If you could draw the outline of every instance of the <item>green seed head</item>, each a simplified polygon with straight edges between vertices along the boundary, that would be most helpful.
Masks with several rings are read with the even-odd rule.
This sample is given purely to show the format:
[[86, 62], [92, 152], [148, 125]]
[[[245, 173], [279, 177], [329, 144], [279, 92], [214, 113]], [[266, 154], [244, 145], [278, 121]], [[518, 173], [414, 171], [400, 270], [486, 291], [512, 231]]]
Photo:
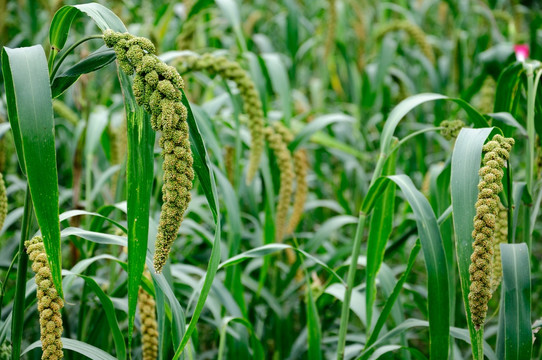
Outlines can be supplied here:
[[394, 21], [389, 23], [378, 31], [377, 36], [377, 40], [389, 33], [399, 31], [404, 31], [418, 46], [422, 52], [431, 63], [435, 63], [435, 56], [432, 47], [426, 39], [426, 35], [422, 29], [416, 25], [408, 21]]
[[270, 147], [274, 152], [280, 173], [280, 181], [279, 198], [276, 211], [275, 232], [275, 237], [277, 242], [282, 242], [286, 231], [286, 223], [287, 215], [293, 190], [293, 181], [295, 176], [291, 154], [287, 147], [287, 145], [283, 140], [282, 136], [271, 127], [267, 127], [264, 131], [265, 135]]
[[[484, 152], [483, 165], [479, 172], [481, 179], [478, 185], [479, 192], [476, 204], [476, 215], [474, 219], [473, 244], [473, 253], [471, 257], [471, 264], [469, 268], [471, 285], [468, 298], [473, 322], [477, 330], [483, 325], [487, 312], [489, 299], [500, 281], [500, 251], [496, 254], [497, 248], [502, 240], [503, 227], [502, 208], [498, 195], [502, 190], [503, 164], [508, 158], [508, 154], [514, 139], [507, 139], [499, 135], [495, 135], [492, 140], [486, 143], [483, 147]], [[499, 265], [495, 264], [498, 260]], [[502, 148], [506, 146], [507, 150]]]
[[213, 74], [219, 75], [224, 79], [233, 81], [239, 89], [243, 104], [244, 112], [248, 115], [249, 121], [248, 125], [251, 136], [251, 148], [247, 173], [247, 182], [250, 183], [255, 176], [259, 166], [260, 158], [264, 148], [264, 118], [261, 101], [259, 95], [253, 82], [249, 75], [237, 62], [231, 61], [222, 56], [216, 57], [210, 54], [205, 54], [200, 57], [190, 55], [177, 58], [176, 67], [180, 73], [203, 70]]
[[443, 120], [440, 125], [444, 128], [441, 130], [441, 134], [448, 140], [450, 140], [456, 138], [461, 130], [465, 125], [464, 121], [458, 120]]
[[48, 265], [42, 238], [38, 236], [24, 243], [30, 259], [33, 261], [32, 269], [36, 272], [36, 283], [38, 287], [37, 293], [38, 303], [38, 310], [40, 314], [40, 329], [43, 355], [42, 353], [42, 360], [57, 359], [63, 359], [62, 343], [60, 339], [63, 329], [62, 320], [60, 310], [63, 306], [63, 302], [54, 288], [51, 273]]
[[159, 273], [165, 264], [191, 198], [190, 193], [194, 176], [193, 167], [193, 160], [190, 147], [188, 126], [186, 121], [187, 117], [187, 111], [181, 102], [183, 82], [181, 77], [174, 68], [165, 64], [154, 55], [155, 51], [154, 45], [147, 39], [127, 34], [112, 33], [106, 30], [103, 37], [108, 47], [114, 47], [119, 65], [127, 74], [136, 73], [133, 86], [133, 91], [139, 105], [144, 107], [151, 115], [151, 125], [153, 129], [162, 133], [159, 143], [163, 150], [164, 161], [163, 166], [164, 173], [163, 198], [164, 202], [162, 208], [155, 246], [154, 263], [155, 270]]
[[[158, 327], [156, 317], [155, 302], [151, 295], [150, 295], [142, 288], [140, 288], [138, 298], [139, 312], [141, 320], [142, 348], [143, 360], [156, 360], [158, 357]], [[145, 276], [149, 277], [151, 275], [146, 272]]]

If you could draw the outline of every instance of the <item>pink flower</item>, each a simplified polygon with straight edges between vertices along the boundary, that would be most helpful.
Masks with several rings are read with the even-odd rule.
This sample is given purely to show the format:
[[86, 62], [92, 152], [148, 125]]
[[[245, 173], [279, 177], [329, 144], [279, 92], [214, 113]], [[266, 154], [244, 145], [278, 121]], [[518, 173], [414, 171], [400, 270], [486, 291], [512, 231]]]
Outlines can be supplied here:
[[529, 56], [529, 46], [526, 44], [519, 44], [514, 46], [514, 53], [515, 51], [517, 61], [522, 62], [524, 62]]

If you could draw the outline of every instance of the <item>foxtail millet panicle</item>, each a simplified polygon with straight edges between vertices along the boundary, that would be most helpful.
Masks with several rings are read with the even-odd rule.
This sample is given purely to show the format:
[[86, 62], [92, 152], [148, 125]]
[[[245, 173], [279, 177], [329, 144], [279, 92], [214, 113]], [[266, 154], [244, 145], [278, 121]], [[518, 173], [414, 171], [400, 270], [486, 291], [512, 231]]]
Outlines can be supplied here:
[[450, 140], [458, 137], [459, 133], [464, 126], [465, 128], [465, 123], [461, 120], [445, 120], [440, 123], [440, 126], [444, 128], [441, 131], [441, 135], [448, 140]]
[[156, 272], [160, 273], [167, 260], [172, 245], [177, 236], [178, 231], [191, 198], [190, 192], [194, 176], [193, 167], [193, 161], [189, 139], [189, 130], [187, 120], [187, 110], [181, 102], [183, 81], [176, 69], [165, 64], [154, 55], [155, 49], [153, 44], [148, 39], [134, 36], [128, 33], [116, 33], [107, 29], [104, 33], [104, 39], [108, 47], [114, 48], [120, 68], [129, 75], [135, 73], [133, 84], [133, 90], [137, 103], [151, 114], [151, 126], [153, 130], [162, 132], [159, 142], [164, 160], [163, 165], [164, 174], [163, 179], [162, 196], [163, 202], [155, 245], [154, 266]]
[[190, 71], [207, 71], [213, 74], [219, 75], [224, 79], [233, 81], [238, 87], [243, 103], [243, 108], [249, 119], [248, 124], [251, 140], [249, 160], [247, 175], [247, 183], [251, 183], [257, 172], [259, 165], [260, 159], [264, 149], [264, 117], [261, 100], [255, 85], [248, 73], [237, 62], [228, 60], [225, 56], [214, 56], [207, 53], [200, 56], [184, 56], [180, 57], [176, 60], [175, 65], [180, 73], [184, 73]]
[[[139, 313], [141, 321], [142, 347], [142, 360], [156, 360], [158, 357], [158, 326], [156, 318], [156, 310], [155, 301], [152, 296], [145, 291], [141, 286], [138, 295], [138, 301]], [[148, 279], [150, 274], [146, 270], [144, 274]]]
[[509, 157], [509, 153], [514, 143], [514, 139], [504, 137], [500, 135], [495, 135], [492, 140], [486, 143], [482, 149], [484, 153], [483, 164], [479, 172], [481, 179], [478, 185], [478, 199], [476, 203], [476, 214], [474, 218], [474, 229], [472, 235], [474, 240], [472, 244], [473, 251], [469, 268], [471, 285], [468, 297], [472, 321], [478, 331], [483, 324], [487, 313], [489, 300], [491, 296], [491, 263], [494, 255], [493, 248], [493, 240], [499, 208], [499, 199], [498, 195], [503, 189], [502, 180], [504, 173], [502, 168]]
[[333, 48], [334, 43], [337, 24], [337, 15], [336, 4], [335, 0], [327, 0], [328, 6], [327, 17], [325, 27], [325, 32], [326, 36], [324, 46], [324, 58], [327, 58], [331, 52]]
[[425, 32], [421, 28], [414, 24], [408, 21], [403, 20], [401, 21], [393, 21], [387, 24], [378, 31], [376, 38], [379, 39], [388, 33], [402, 30], [406, 32], [414, 41], [418, 46], [427, 59], [432, 63], [436, 62], [435, 61], [435, 56], [432, 47], [427, 40]]
[[497, 84], [496, 83], [492, 76], [488, 75], [484, 81], [480, 90], [478, 106], [480, 113], [485, 114], [492, 113], [494, 108], [495, 97]]
[[[296, 185], [292, 213], [286, 229], [286, 235], [294, 232], [301, 218], [308, 193], [307, 175], [308, 171], [308, 159], [306, 151], [303, 149], [297, 149], [293, 155], [293, 163]], [[281, 123], [277, 122], [274, 126], [276, 132], [281, 135], [283, 140], [287, 145], [293, 141], [294, 137], [291, 131]]]
[[40, 330], [42, 346], [42, 360], [57, 360], [63, 358], [61, 335], [63, 331], [63, 325], [60, 310], [64, 305], [63, 301], [58, 294], [53, 284], [51, 272], [47, 260], [42, 238], [37, 236], [30, 240], [25, 242], [25, 247], [30, 259], [33, 263], [32, 270], [36, 273], [35, 280], [37, 287], [38, 310], [40, 315]]
[[293, 190], [293, 180], [295, 175], [294, 172], [292, 158], [289, 150], [281, 135], [275, 131], [273, 127], [266, 127], [264, 131], [269, 146], [274, 152], [280, 173], [280, 177], [279, 198], [276, 211], [275, 232], [275, 236], [276, 242], [282, 242], [286, 231], [286, 220], [292, 194]]

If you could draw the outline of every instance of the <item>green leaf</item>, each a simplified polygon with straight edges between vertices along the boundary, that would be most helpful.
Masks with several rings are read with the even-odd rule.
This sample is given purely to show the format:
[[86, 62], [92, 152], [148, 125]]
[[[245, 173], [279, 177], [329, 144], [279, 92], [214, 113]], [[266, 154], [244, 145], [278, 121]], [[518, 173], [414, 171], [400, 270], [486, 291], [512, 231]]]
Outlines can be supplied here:
[[307, 318], [308, 346], [308, 358], [312, 360], [322, 360], [321, 337], [322, 337], [321, 330], [321, 322], [318, 313], [318, 309], [316, 305], [313, 293], [307, 272], [305, 276], [306, 280], [307, 298], [306, 304]]
[[54, 78], [51, 86], [52, 92], [52, 97], [56, 98], [66, 91], [67, 89], [79, 79], [80, 75], [89, 73], [100, 69], [114, 61], [116, 57], [114, 50], [104, 47], [102, 47], [89, 55], [89, 56], [83, 59], [70, 67], [60, 75], [58, 75]]
[[59, 9], [55, 14], [52, 20], [49, 32], [49, 41], [52, 47], [55, 47], [57, 52], [63, 48], [67, 39], [71, 25], [75, 18], [84, 13], [93, 19], [97, 26], [103, 31], [107, 29], [111, 29], [118, 32], [126, 32], [127, 30], [121, 20], [109, 9], [97, 3], [87, 3], [89, 4], [73, 5], [66, 5]]
[[296, 135], [294, 139], [288, 146], [291, 151], [293, 151], [304, 144], [306, 142], [317, 132], [332, 124], [343, 122], [347, 122], [354, 123], [354, 118], [350, 116], [340, 113], [336, 114], [329, 114], [320, 116], [311, 121], [310, 123], [303, 127], [301, 131]]
[[155, 134], [151, 127], [149, 115], [136, 102], [132, 90], [132, 81], [122, 70], [118, 69], [119, 77], [124, 96], [128, 135], [126, 171], [127, 183], [128, 246], [128, 271], [129, 339], [129, 348], [131, 342], [140, 282], [144, 270], [148, 239], [150, 206], [153, 179], [154, 161], [153, 153], [155, 138]]
[[418, 231], [422, 246], [428, 278], [428, 307], [430, 342], [430, 352], [431, 358], [447, 359], [449, 343], [449, 306], [448, 285], [449, 281], [446, 257], [437, 220], [429, 203], [422, 193], [416, 189], [410, 178], [405, 175], [396, 175], [387, 177], [399, 186], [415, 214]]
[[220, 336], [218, 352], [218, 360], [222, 360], [224, 358], [223, 354], [227, 351], [225, 349], [226, 341], [227, 329], [230, 323], [237, 323], [241, 324], [246, 327], [249, 331], [253, 347], [253, 354], [252, 359], [264, 360], [263, 349], [261, 343], [256, 336], [252, 325], [247, 319], [239, 317], [227, 316], [222, 319], [220, 330]]
[[[209, 7], [213, 4], [213, 0], [197, 0], [190, 8], [190, 10], [183, 25], [187, 22], [194, 16], [208, 7]], [[182, 32], [182, 28], [181, 26], [181, 30]]]
[[267, 53], [262, 55], [267, 71], [269, 75], [274, 92], [277, 94], [281, 102], [282, 112], [282, 117], [287, 125], [289, 124], [292, 113], [293, 106], [292, 101], [291, 90], [287, 71], [278, 53]]
[[220, 8], [222, 12], [232, 27], [236, 36], [237, 43], [240, 51], [242, 53], [247, 51], [246, 41], [244, 37], [242, 29], [241, 18], [239, 8], [235, 0], [215, 0], [216, 5]]
[[11, 49], [5, 47], [2, 53], [2, 68], [5, 79], [6, 95], [8, 102], [8, 114], [22, 171], [26, 173], [37, 220], [43, 236], [44, 245], [51, 270], [53, 282], [60, 296], [63, 297], [61, 278], [61, 270], [62, 266], [60, 236], [58, 183], [56, 165], [56, 154], [52, 102], [47, 63], [42, 46], [34, 46], [27, 48]]
[[[426, 327], [430, 326], [428, 322], [423, 320], [415, 319], [407, 319], [402, 323], [398, 325], [392, 329], [387, 333], [381, 337], [369, 348], [363, 351], [362, 355], [357, 359], [364, 359], [368, 351], [372, 351], [374, 349], [380, 348], [380, 345], [385, 343], [412, 328], [417, 327]], [[463, 340], [469, 344], [469, 338], [466, 333], [465, 329], [459, 329], [454, 327], [450, 327], [450, 333], [452, 337]], [[497, 359], [490, 346], [484, 340], [483, 345], [484, 349], [486, 352], [488, 359], [493, 360]], [[440, 356], [435, 358], [440, 360]]]
[[494, 112], [508, 112], [514, 115], [520, 97], [520, 93], [522, 73], [525, 71], [522, 62], [515, 62], [502, 71], [499, 77], [496, 90]]
[[423, 251], [428, 277], [428, 310], [430, 329], [430, 355], [442, 358], [443, 354], [448, 354], [449, 338], [449, 316], [442, 316], [443, 313], [448, 314], [449, 310], [449, 277], [445, 253], [437, 220], [431, 206], [423, 194], [417, 190], [409, 177], [404, 174], [378, 178], [369, 190], [362, 208], [363, 213], [370, 212], [379, 196], [392, 180], [402, 191], [414, 213]]
[[340, 276], [332, 269], [326, 264], [317, 258], [302, 250], [291, 246], [286, 244], [273, 243], [261, 246], [247, 251], [232, 257], [220, 264], [218, 268], [219, 269], [225, 268], [234, 265], [238, 264], [248, 259], [253, 258], [258, 258], [273, 254], [277, 252], [285, 250], [290, 248], [303, 255], [308, 259], [313, 261], [321, 266], [329, 272], [338, 280], [344, 284], [342, 285], [346, 285]]
[[504, 308], [500, 310], [504, 312], [504, 338], [505, 358], [508, 360], [531, 359], [532, 343], [533, 338], [531, 327], [531, 288], [530, 257], [528, 247], [524, 242], [520, 244], [501, 244], [501, 248], [503, 280]]
[[[120, 329], [113, 303], [109, 297], [105, 293], [94, 279], [88, 276], [78, 274], [74, 274], [83, 279], [90, 288], [98, 297], [100, 301], [100, 304], [106, 315], [109, 327], [112, 334], [116, 352], [117, 359], [123, 360], [127, 357], [123, 334]], [[71, 274], [73, 273], [65, 271], [65, 274]]]
[[417, 106], [430, 101], [443, 100], [453, 101], [462, 107], [466, 112], [476, 127], [487, 127], [488, 124], [485, 118], [480, 114], [469, 104], [461, 99], [448, 97], [444, 95], [432, 93], [422, 93], [410, 97], [404, 100], [395, 107], [389, 115], [385, 123], [381, 136], [381, 152], [386, 155], [388, 155], [392, 147], [392, 140], [395, 130], [401, 119]]
[[[62, 343], [65, 350], [70, 350], [87, 357], [92, 360], [116, 360], [116, 358], [107, 353], [100, 349], [88, 344], [81, 341], [65, 338], [61, 338]], [[22, 355], [23, 355], [36, 348], [41, 348], [41, 341], [36, 341], [30, 345], [26, 348]]]
[[[369, 332], [371, 328], [372, 313], [374, 302], [376, 298], [376, 277], [379, 271], [384, 258], [384, 254], [387, 242], [392, 232], [395, 207], [395, 187], [388, 186], [381, 195], [380, 199], [374, 207], [370, 222], [367, 247], [366, 291], [367, 331]], [[391, 175], [395, 173], [395, 169], [396, 151], [394, 154], [388, 158], [384, 171], [384, 175]]]
[[470, 290], [470, 280], [469, 267], [471, 262], [470, 257], [472, 253], [472, 232], [474, 228], [473, 221], [475, 214], [475, 203], [477, 199], [479, 177], [478, 173], [480, 168], [482, 147], [492, 130], [491, 128], [475, 129], [467, 129], [463, 128], [456, 141], [452, 156], [451, 175], [451, 192], [453, 212], [453, 222], [456, 241], [456, 251], [463, 299], [465, 307], [474, 360], [483, 360], [482, 331], [476, 331], [471, 320], [471, 314], [468, 299], [468, 294]]
[[387, 319], [393, 307], [393, 306], [399, 295], [405, 282], [411, 271], [417, 256], [421, 248], [420, 243], [418, 239], [415, 246], [411, 250], [407, 264], [407, 267], [399, 280], [393, 290], [392, 294], [389, 296], [373, 330], [372, 331], [370, 336], [366, 343], [365, 348], [369, 347], [376, 342], [377, 339], [380, 332], [384, 326]]
[[200, 182], [212, 213], [215, 224], [215, 235], [212, 248], [206, 275], [192, 317], [179, 346], [177, 348], [173, 360], [179, 359], [193, 332], [203, 309], [219, 265], [220, 261], [221, 226], [220, 222], [218, 198], [215, 180], [210, 164], [209, 158], [194, 116], [186, 96], [183, 91], [182, 101], [188, 112], [187, 120], [190, 131], [190, 139], [194, 162], [193, 167]]

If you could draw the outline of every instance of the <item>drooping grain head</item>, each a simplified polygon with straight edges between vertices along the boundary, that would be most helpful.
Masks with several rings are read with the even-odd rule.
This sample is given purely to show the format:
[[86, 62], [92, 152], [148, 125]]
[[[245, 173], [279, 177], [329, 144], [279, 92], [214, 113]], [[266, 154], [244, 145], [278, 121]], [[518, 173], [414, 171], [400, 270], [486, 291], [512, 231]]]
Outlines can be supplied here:
[[480, 91], [479, 103], [478, 104], [479, 111], [483, 114], [493, 113], [494, 104], [495, 100], [496, 88], [497, 85], [494, 79], [489, 75], [484, 81]]
[[465, 125], [464, 121], [458, 120], [445, 120], [441, 122], [440, 126], [442, 126], [441, 134], [448, 140], [450, 140], [456, 138], [461, 130]]
[[57, 360], [63, 358], [62, 344], [61, 337], [63, 330], [63, 325], [60, 310], [64, 305], [63, 301], [59, 296], [53, 284], [51, 272], [47, 260], [42, 238], [38, 236], [30, 240], [25, 242], [25, 247], [30, 259], [32, 262], [32, 270], [36, 273], [35, 280], [37, 287], [38, 310], [40, 315], [40, 330], [42, 346], [42, 360]]
[[175, 65], [179, 72], [182, 73], [193, 71], [206, 71], [214, 75], [219, 75], [224, 79], [233, 81], [239, 89], [241, 97], [243, 101], [243, 108], [249, 119], [248, 125], [251, 136], [251, 140], [249, 160], [247, 175], [247, 183], [251, 183], [257, 172], [260, 160], [264, 147], [264, 118], [261, 101], [259, 95], [253, 82], [249, 75], [237, 62], [231, 61], [222, 56], [214, 56], [210, 54], [205, 54], [199, 57], [197, 56], [184, 56], [177, 59]]
[[162, 149], [164, 175], [163, 179], [162, 196], [163, 202], [155, 245], [154, 263], [155, 271], [160, 273], [165, 264], [191, 198], [190, 192], [194, 177], [192, 156], [189, 139], [189, 130], [187, 120], [187, 110], [181, 102], [183, 81], [176, 69], [165, 64], [154, 55], [155, 50], [154, 46], [148, 39], [134, 36], [128, 33], [122, 34], [107, 30], [104, 34], [104, 39], [108, 47], [114, 48], [120, 68], [128, 74], [135, 72], [133, 87], [134, 95], [138, 104], [151, 114], [151, 125], [153, 129], [162, 133], [159, 143]]
[[[304, 149], [297, 149], [293, 155], [293, 166], [296, 185], [294, 197], [293, 208], [286, 230], [286, 234], [292, 233], [300, 222], [303, 212], [308, 192], [307, 176], [309, 164], [307, 154]], [[281, 136], [284, 143], [288, 146], [293, 141], [294, 137], [293, 133], [286, 126], [279, 122], [274, 123], [274, 130]]]
[[325, 25], [325, 35], [326, 33], [324, 48], [324, 58], [327, 58], [332, 51], [335, 40], [335, 36], [337, 24], [337, 16], [336, 5], [335, 0], [327, 0], [328, 5], [327, 22]]
[[273, 151], [276, 159], [280, 174], [280, 179], [279, 198], [276, 211], [275, 232], [275, 238], [277, 242], [282, 242], [286, 231], [286, 221], [291, 198], [293, 190], [293, 181], [295, 176], [293, 166], [292, 158], [286, 144], [280, 134], [279, 134], [271, 127], [267, 127], [264, 131], [269, 146]]
[[488, 309], [488, 304], [491, 294], [492, 260], [494, 256], [494, 234], [499, 213], [499, 199], [498, 195], [503, 189], [502, 183], [504, 162], [509, 159], [509, 153], [514, 143], [513, 139], [495, 135], [492, 140], [483, 145], [483, 165], [479, 172], [481, 180], [478, 185], [478, 199], [476, 203], [476, 214], [474, 218], [474, 229], [472, 235], [474, 240], [472, 244], [473, 250], [469, 269], [471, 285], [468, 297], [472, 320], [477, 330], [483, 325]]
[[376, 38], [379, 39], [389, 33], [397, 31], [403, 31], [409, 35], [409, 36], [418, 46], [427, 59], [432, 63], [435, 63], [435, 56], [432, 47], [427, 40], [426, 35], [422, 29], [416, 25], [408, 21], [394, 21], [387, 24], [377, 32]]

